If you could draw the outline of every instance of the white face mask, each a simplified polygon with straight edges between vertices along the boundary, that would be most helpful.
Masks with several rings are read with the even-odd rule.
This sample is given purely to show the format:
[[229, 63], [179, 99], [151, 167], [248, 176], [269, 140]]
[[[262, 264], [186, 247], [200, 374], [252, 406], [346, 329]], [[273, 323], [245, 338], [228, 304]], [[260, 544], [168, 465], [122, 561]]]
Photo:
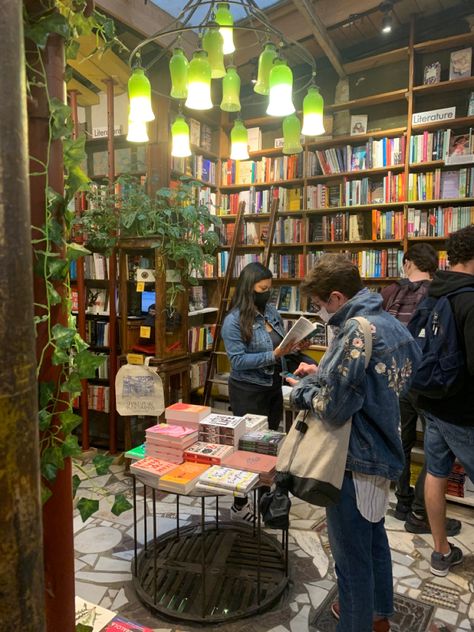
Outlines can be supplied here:
[[328, 313], [326, 307], [321, 307], [319, 311], [317, 312], [317, 316], [325, 323], [327, 323], [330, 318], [331, 318], [332, 314]]

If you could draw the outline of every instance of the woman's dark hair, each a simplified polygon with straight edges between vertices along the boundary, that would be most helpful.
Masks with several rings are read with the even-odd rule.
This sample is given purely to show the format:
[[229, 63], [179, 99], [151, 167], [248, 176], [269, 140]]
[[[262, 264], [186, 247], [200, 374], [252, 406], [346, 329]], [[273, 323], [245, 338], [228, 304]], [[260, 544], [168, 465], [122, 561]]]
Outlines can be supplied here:
[[417, 243], [408, 248], [403, 257], [403, 263], [410, 260], [420, 271], [429, 273], [431, 278], [438, 269], [438, 256], [437, 252], [430, 244], [422, 243]]
[[312, 296], [316, 296], [323, 301], [327, 301], [333, 291], [338, 291], [348, 298], [352, 298], [363, 286], [358, 268], [345, 254], [324, 254], [317, 261], [313, 268], [306, 276], [300, 287], [302, 293]]
[[452, 233], [451, 233], [447, 241], [446, 247], [448, 259], [451, 266], [461, 263], [462, 264], [474, 260], [474, 225], [472, 224]]
[[231, 309], [237, 308], [240, 312], [240, 326], [243, 339], [246, 343], [251, 342], [253, 326], [257, 309], [254, 300], [254, 285], [263, 279], [272, 279], [272, 274], [270, 270], [258, 262], [252, 262], [244, 267], [240, 274], [237, 282], [236, 289], [231, 302]]

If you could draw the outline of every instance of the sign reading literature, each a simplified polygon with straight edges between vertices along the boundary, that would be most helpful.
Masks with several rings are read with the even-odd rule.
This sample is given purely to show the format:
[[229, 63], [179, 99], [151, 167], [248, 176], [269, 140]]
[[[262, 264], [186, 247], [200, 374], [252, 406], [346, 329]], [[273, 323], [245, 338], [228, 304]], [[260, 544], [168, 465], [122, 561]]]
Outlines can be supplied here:
[[450, 120], [455, 119], [456, 107], [452, 107], [448, 108], [444, 108], [435, 110], [416, 113], [412, 114], [412, 125], [418, 125], [425, 124], [440, 121]]
[[[108, 136], [108, 127], [106, 126], [104, 127], [96, 127], [92, 128], [92, 138], [96, 139], [97, 138], [107, 138]], [[120, 126], [114, 127], [114, 136], [120, 136], [123, 134], [123, 130], [121, 124]]]

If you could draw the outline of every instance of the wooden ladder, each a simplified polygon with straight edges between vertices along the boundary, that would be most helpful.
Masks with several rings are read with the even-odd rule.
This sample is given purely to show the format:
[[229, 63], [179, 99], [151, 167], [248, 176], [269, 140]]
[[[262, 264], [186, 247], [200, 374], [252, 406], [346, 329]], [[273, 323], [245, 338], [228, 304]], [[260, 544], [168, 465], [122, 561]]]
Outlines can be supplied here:
[[[228, 261], [223, 283], [219, 308], [217, 314], [215, 331], [206, 374], [206, 378], [204, 387], [203, 400], [204, 405], [208, 405], [211, 395], [213, 384], [223, 384], [227, 385], [227, 381], [216, 380], [214, 377], [218, 355], [226, 355], [226, 352], [218, 350], [221, 337], [221, 332], [222, 324], [229, 307], [231, 283], [233, 274], [237, 248], [239, 247], [240, 234], [243, 223], [243, 217], [245, 209], [245, 202], [239, 202], [238, 211], [235, 222], [235, 226], [230, 248]], [[274, 198], [271, 204], [268, 235], [263, 254], [263, 265], [268, 267], [270, 262], [271, 252], [279, 205], [279, 198]]]

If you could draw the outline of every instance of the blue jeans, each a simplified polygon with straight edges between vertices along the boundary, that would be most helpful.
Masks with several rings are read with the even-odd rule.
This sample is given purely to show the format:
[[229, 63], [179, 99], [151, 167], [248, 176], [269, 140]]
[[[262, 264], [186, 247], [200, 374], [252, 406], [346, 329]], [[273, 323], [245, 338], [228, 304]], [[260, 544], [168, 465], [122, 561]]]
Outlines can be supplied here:
[[474, 481], [474, 426], [459, 426], [442, 420], [436, 417], [432, 413], [424, 412], [426, 420], [426, 427], [424, 443], [424, 447], [427, 470], [431, 475], [440, 478], [447, 478], [450, 474], [456, 457], [466, 470], [470, 479]]
[[390, 617], [393, 613], [393, 586], [391, 556], [383, 519], [377, 523], [371, 523], [362, 516], [357, 507], [355, 490], [351, 474], [345, 474], [339, 502], [326, 509], [329, 540], [334, 561], [338, 584], [340, 611], [340, 618], [336, 632], [373, 632], [373, 616]]

